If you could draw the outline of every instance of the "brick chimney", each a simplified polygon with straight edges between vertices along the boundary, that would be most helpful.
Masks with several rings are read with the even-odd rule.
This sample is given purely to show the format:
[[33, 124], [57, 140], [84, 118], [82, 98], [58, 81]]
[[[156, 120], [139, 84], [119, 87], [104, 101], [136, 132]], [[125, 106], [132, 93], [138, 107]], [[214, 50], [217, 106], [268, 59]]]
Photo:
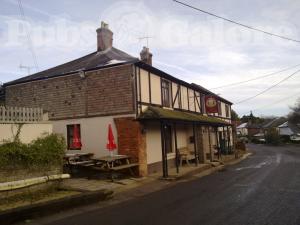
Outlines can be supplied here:
[[152, 53], [149, 52], [149, 48], [144, 46], [141, 52], [140, 53], [141, 62], [142, 60], [144, 63], [148, 63], [146, 64], [152, 65]]
[[101, 23], [101, 27], [96, 30], [97, 34], [97, 51], [104, 51], [111, 48], [112, 47], [113, 39], [113, 32], [110, 30], [109, 29], [108, 24], [107, 24], [102, 21]]

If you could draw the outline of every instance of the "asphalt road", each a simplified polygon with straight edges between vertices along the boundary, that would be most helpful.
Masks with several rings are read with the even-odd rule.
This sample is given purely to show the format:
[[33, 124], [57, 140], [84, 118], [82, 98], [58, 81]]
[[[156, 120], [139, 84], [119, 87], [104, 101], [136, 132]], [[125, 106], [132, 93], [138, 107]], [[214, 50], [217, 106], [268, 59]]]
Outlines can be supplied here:
[[119, 224], [130, 225], [155, 225], [159, 224], [164, 225], [183, 225], [187, 224], [196, 225], [287, 225], [300, 225], [300, 147], [270, 147], [259, 145], [250, 145], [249, 147], [253, 149], [254, 154], [247, 159], [238, 164], [228, 167], [222, 172], [218, 172], [200, 179], [184, 182], [174, 186], [125, 202], [100, 209], [97, 209], [54, 221], [47, 224], [64, 225], [115, 225]]

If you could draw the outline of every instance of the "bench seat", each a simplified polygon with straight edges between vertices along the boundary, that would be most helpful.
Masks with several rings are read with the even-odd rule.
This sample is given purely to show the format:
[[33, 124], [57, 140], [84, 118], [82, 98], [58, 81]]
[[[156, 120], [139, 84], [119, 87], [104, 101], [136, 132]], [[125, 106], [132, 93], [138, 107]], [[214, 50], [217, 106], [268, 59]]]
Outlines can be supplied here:
[[183, 159], [184, 160], [185, 160], [187, 165], [189, 165], [189, 160], [191, 160], [195, 159], [195, 155], [194, 152], [189, 150], [188, 147], [183, 147], [178, 149], [179, 153], [180, 161], [180, 166], [182, 166]]
[[138, 166], [140, 164], [136, 163], [130, 163], [132, 164], [128, 164], [117, 166], [110, 168], [110, 170], [116, 171], [124, 169], [126, 169]]
[[90, 164], [94, 165], [94, 161], [92, 160], [87, 160], [85, 161], [71, 162], [68, 164], [73, 165], [83, 165]]

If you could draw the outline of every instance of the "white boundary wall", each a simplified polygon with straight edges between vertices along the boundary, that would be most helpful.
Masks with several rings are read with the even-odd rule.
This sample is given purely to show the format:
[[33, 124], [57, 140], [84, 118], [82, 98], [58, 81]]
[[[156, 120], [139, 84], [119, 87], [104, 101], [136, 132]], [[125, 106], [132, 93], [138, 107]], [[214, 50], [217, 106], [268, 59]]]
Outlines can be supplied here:
[[29, 143], [35, 139], [42, 136], [43, 135], [52, 133], [52, 124], [48, 123], [35, 123], [31, 124], [27, 123], [22, 125], [21, 124], [11, 123], [6, 123], [4, 124], [0, 124], [0, 144], [1, 144], [6, 141], [12, 141], [17, 133], [19, 126], [21, 126], [20, 134], [19, 138], [22, 143]]

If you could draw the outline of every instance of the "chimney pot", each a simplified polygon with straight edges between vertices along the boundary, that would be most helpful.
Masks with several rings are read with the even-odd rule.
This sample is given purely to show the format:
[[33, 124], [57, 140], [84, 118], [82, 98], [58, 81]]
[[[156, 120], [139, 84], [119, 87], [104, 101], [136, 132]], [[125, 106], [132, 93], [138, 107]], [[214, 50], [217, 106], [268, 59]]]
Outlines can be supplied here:
[[149, 48], [144, 46], [141, 52], [140, 53], [141, 62], [142, 60], [145, 64], [146, 63], [150, 65], [152, 65], [152, 53], [150, 53]]
[[108, 49], [112, 48], [113, 40], [113, 33], [109, 28], [108, 24], [102, 21], [101, 23], [101, 27], [96, 30], [97, 34], [97, 51], [104, 51]]

